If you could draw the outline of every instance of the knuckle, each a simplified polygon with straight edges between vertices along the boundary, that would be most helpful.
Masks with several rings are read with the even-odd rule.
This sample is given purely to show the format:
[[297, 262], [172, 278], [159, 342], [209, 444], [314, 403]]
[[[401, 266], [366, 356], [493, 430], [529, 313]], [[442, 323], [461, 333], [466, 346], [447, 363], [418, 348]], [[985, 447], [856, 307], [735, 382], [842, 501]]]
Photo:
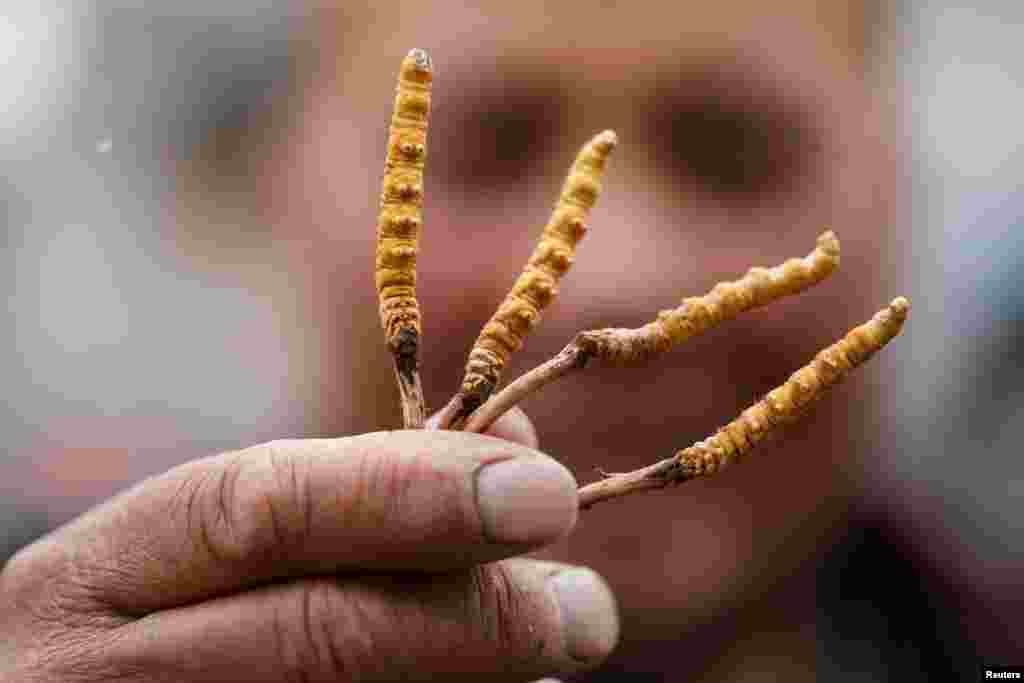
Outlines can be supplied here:
[[487, 641], [493, 644], [497, 652], [517, 659], [537, 657], [544, 648], [544, 643], [537, 635], [533, 625], [537, 620], [529, 594], [518, 583], [510, 570], [504, 563], [498, 562], [474, 568], [472, 575], [473, 596], [471, 604], [476, 627]]
[[172, 514], [180, 514], [184, 519], [187, 537], [200, 550], [219, 562], [238, 558], [241, 554], [236, 541], [236, 522], [240, 520], [236, 507], [235, 493], [242, 466], [240, 452], [229, 455], [217, 467], [188, 469], [172, 499]]
[[182, 490], [177, 497], [182, 503], [190, 538], [217, 562], [237, 562], [274, 554], [299, 546], [309, 537], [312, 521], [313, 499], [310, 489], [309, 462], [274, 442], [226, 456], [216, 466], [192, 474], [181, 485]]
[[380, 670], [380, 659], [374, 630], [367, 610], [357, 598], [339, 589], [336, 580], [323, 578], [305, 581], [284, 595], [287, 604], [275, 614], [274, 632], [276, 652], [283, 678], [288, 681], [327, 680], [356, 680], [363, 674]]
[[270, 479], [265, 501], [256, 504], [265, 509], [272, 541], [276, 547], [300, 547], [311, 537], [314, 512], [314, 495], [312, 489], [312, 475], [309, 458], [285, 451], [274, 442], [266, 447], [266, 463]]

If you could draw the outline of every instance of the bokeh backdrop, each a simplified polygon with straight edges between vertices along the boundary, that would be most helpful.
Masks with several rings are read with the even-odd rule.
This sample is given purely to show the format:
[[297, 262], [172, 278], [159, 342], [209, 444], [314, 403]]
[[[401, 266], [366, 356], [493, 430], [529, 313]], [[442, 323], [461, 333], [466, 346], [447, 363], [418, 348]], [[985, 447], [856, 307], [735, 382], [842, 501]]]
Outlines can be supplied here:
[[621, 140], [576, 265], [540, 329], [510, 368], [513, 376], [552, 355], [580, 328], [635, 325], [724, 279], [810, 251], [816, 234], [831, 226], [843, 242], [842, 270], [815, 290], [728, 324], [655, 365], [635, 370], [601, 369], [527, 403], [545, 449], [589, 482], [596, 466], [623, 471], [657, 460], [711, 432], [894, 296], [906, 294], [914, 305], [905, 335], [818, 407], [813, 419], [716, 480], [607, 504], [583, 515], [574, 535], [541, 555], [588, 564], [610, 579], [623, 612], [623, 640], [616, 654], [586, 681], [971, 680], [979, 662], [1021, 664], [1024, 472], [1024, 300], [1021, 286], [1024, 69], [1018, 44], [1024, 13], [1017, 2], [823, 1], [680, 3], [303, 3], [282, 1], [78, 2], [39, 1], [0, 9], [0, 203], [3, 207], [0, 434], [0, 559], [130, 484], [192, 458], [276, 438], [336, 436], [396, 427], [400, 421], [372, 283], [374, 219], [397, 65], [412, 46], [430, 50], [436, 69], [420, 279], [425, 320], [424, 379], [429, 404], [437, 408], [455, 390], [467, 349], [529, 254], [576, 148], [599, 130], [613, 128]]

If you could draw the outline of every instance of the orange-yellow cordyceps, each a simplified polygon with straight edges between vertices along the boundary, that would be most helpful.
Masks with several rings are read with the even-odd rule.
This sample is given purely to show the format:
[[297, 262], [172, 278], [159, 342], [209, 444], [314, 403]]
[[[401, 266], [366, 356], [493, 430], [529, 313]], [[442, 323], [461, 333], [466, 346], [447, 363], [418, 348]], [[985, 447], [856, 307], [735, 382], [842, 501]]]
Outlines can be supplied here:
[[377, 228], [375, 275], [380, 307], [380, 316], [387, 343], [394, 357], [403, 410], [406, 428], [422, 427], [425, 410], [418, 373], [421, 318], [415, 291], [418, 244], [422, 222], [423, 182], [433, 69], [430, 57], [423, 49], [412, 49], [400, 66], [397, 90], [390, 127]]
[[685, 298], [678, 308], [659, 312], [656, 320], [638, 329], [607, 329], [582, 332], [576, 342], [588, 354], [616, 364], [628, 364], [642, 361], [661, 353], [745, 311], [765, 305], [785, 296], [799, 293], [829, 276], [839, 266], [840, 248], [838, 240], [831, 230], [818, 236], [816, 248], [804, 258], [792, 258], [773, 268], [753, 267], [740, 280], [719, 283], [705, 296]]
[[678, 308], [660, 312], [657, 319], [637, 329], [611, 328], [581, 332], [553, 358], [519, 377], [478, 408], [467, 421], [463, 430], [480, 433], [520, 401], [554, 381], [584, 368], [593, 357], [618, 365], [636, 364], [666, 351], [749, 309], [766, 305], [779, 298], [801, 292], [826, 278], [839, 266], [840, 246], [834, 232], [828, 231], [818, 237], [816, 248], [804, 258], [792, 258], [773, 268], [752, 268], [740, 280], [720, 283], [704, 296], [686, 298]]
[[465, 416], [488, 398], [496, 386], [509, 357], [521, 348], [527, 334], [538, 323], [541, 313], [558, 294], [558, 282], [572, 265], [576, 246], [586, 231], [585, 222], [601, 191], [601, 180], [610, 154], [617, 144], [617, 137], [613, 131], [603, 131], [584, 145], [573, 163], [547, 225], [525, 268], [500, 306], [482, 330], [469, 355], [460, 391], [461, 402], [460, 415]]
[[700, 477], [713, 475], [731, 463], [738, 461], [758, 443], [783, 426], [796, 421], [830, 388], [846, 377], [848, 373], [871, 357], [900, 332], [909, 312], [910, 304], [906, 298], [898, 297], [869, 321], [853, 329], [841, 340], [817, 354], [813, 361], [792, 374], [785, 383], [768, 393], [766, 397], [746, 410], [737, 418], [708, 438], [680, 451], [673, 457], [634, 472], [615, 474], [580, 489], [580, 505], [585, 508], [593, 503], [638, 491], [659, 488]]
[[[580, 332], [558, 355], [508, 385], [498, 395], [491, 397], [509, 360], [557, 294], [557, 284], [572, 264], [575, 249], [585, 230], [585, 219], [598, 198], [607, 160], [617, 141], [614, 133], [605, 130], [585, 145], [575, 160], [538, 245], [509, 294], [481, 332], [470, 355], [459, 391], [431, 422], [431, 428], [483, 431], [518, 401], [560, 377], [585, 367], [592, 357], [627, 366], [656, 356], [740, 313], [804, 290], [829, 276], [839, 265], [839, 242], [831, 231], [821, 234], [814, 251], [802, 259], [791, 259], [773, 268], [753, 268], [737, 281], [719, 283], [705, 296], [686, 298], [677, 308], [660, 312], [655, 320], [638, 329], [604, 329]], [[433, 65], [424, 50], [412, 50], [402, 63], [390, 132], [377, 233], [376, 274], [382, 324], [394, 358], [406, 428], [422, 428], [425, 410], [418, 371], [421, 326], [415, 293], [418, 240], [422, 216], [423, 178]], [[900, 296], [866, 323], [854, 329], [760, 401], [711, 436], [659, 462], [636, 471], [611, 475], [578, 489], [580, 507], [638, 491], [652, 490], [713, 474], [746, 455], [755, 444], [804, 415], [815, 401], [899, 333], [909, 313], [909, 302]]]

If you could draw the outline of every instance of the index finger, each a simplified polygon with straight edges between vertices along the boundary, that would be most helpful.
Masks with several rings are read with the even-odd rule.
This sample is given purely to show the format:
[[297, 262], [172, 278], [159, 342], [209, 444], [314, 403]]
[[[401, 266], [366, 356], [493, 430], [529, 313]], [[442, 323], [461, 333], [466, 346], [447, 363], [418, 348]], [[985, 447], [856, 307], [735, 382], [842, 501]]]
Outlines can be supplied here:
[[[514, 406], [502, 415], [482, 433], [517, 443], [536, 450], [539, 445], [539, 439], [535, 428], [531, 420], [521, 408]], [[438, 411], [426, 420], [424, 428], [430, 430], [436, 430], [440, 421], [441, 411]]]
[[281, 441], [188, 463], [143, 483], [84, 516], [14, 558], [7, 570], [31, 584], [34, 576], [60, 576], [105, 605], [132, 613], [144, 613], [286, 578], [349, 571], [434, 571], [461, 568], [516, 555], [559, 539], [575, 524], [577, 504], [575, 479], [561, 464], [531, 449], [491, 437], [457, 432], [421, 430], [371, 433], [349, 438]]

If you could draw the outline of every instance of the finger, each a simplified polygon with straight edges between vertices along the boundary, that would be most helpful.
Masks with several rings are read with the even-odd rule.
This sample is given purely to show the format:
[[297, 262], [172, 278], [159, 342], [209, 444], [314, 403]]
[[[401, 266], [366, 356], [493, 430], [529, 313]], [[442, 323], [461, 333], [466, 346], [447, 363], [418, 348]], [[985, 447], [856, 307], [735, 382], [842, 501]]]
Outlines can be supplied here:
[[503, 415], [483, 433], [507, 440], [535, 449], [539, 447], [539, 440], [533, 423], [523, 410], [518, 407], [514, 407]]
[[[515, 406], [503, 415], [483, 433], [507, 440], [535, 449], [539, 444], [537, 433], [531, 420], [521, 408]], [[426, 420], [425, 429], [436, 430], [442, 413], [438, 411]]]
[[19, 560], [20, 575], [32, 577], [35, 567], [49, 568], [62, 561], [70, 564], [59, 573], [107, 605], [135, 614], [177, 605], [270, 581], [306, 575], [352, 571], [412, 570], [423, 571], [451, 570], [516, 555], [559, 539], [575, 525], [577, 504], [575, 479], [563, 466], [536, 451], [491, 437], [447, 431], [402, 430], [338, 439], [280, 441], [187, 464], [142, 484], [66, 527]]
[[105, 655], [112, 671], [143, 671], [198, 683], [236, 679], [242, 672], [246, 681], [313, 681], [480, 680], [471, 676], [488, 675], [488, 681], [523, 681], [554, 673], [569, 673], [598, 664], [616, 645], [619, 628], [614, 599], [606, 583], [590, 570], [517, 558], [447, 575], [382, 576], [349, 580], [324, 577], [268, 587], [191, 606], [159, 612], [121, 628]]

